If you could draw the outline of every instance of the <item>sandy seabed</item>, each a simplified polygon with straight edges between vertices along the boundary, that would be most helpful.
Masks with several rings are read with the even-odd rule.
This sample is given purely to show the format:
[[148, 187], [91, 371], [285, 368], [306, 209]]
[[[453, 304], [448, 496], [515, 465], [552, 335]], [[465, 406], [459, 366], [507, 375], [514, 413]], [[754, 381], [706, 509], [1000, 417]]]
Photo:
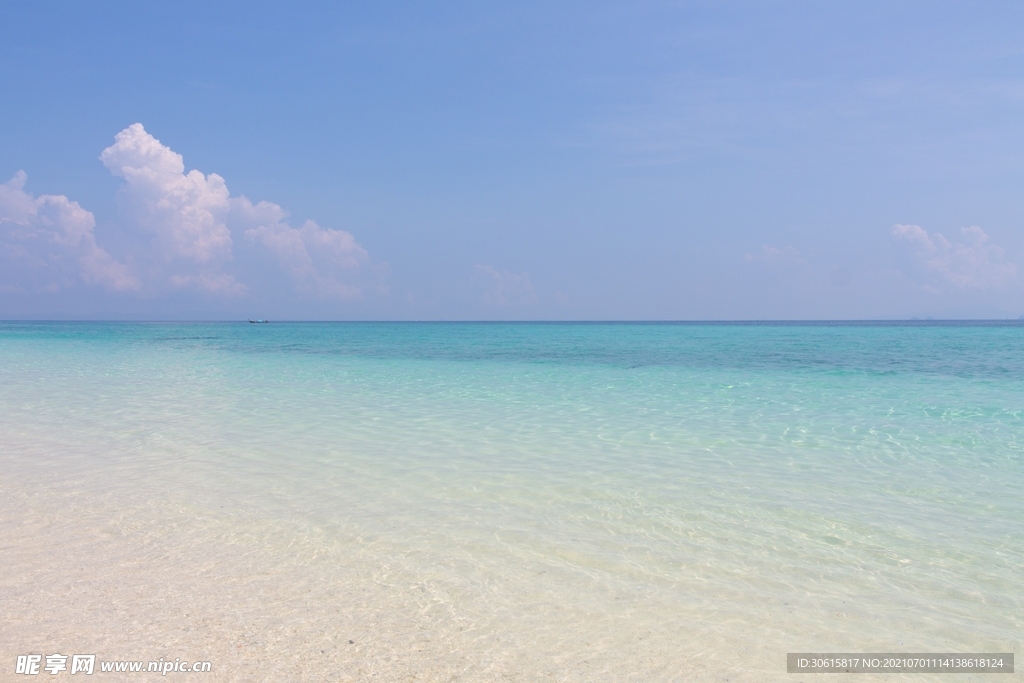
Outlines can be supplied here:
[[[223, 681], [692, 681], [832, 680], [828, 677], [785, 674], [785, 644], [793, 641], [793, 613], [772, 614], [770, 605], [751, 605], [747, 614], [730, 611], [706, 615], [707, 595], [693, 601], [693, 612], [646, 603], [636, 593], [583, 602], [561, 577], [507, 575], [505, 581], [461, 582], [451, 567], [414, 567], [407, 559], [377, 555], [371, 539], [338, 537], [338, 530], [318, 529], [295, 520], [262, 521], [247, 510], [204, 510], [159, 499], [129, 509], [118, 506], [115, 494], [92, 494], [70, 487], [2, 492], [0, 523], [4, 570], [0, 576], [3, 619], [0, 632], [6, 662], [0, 680], [23, 679], [12, 675], [16, 654], [96, 654], [99, 660], [181, 660], [213, 662], [211, 673], [169, 673], [169, 679]], [[832, 631], [837, 647], [874, 621], [871, 610], [817, 614]], [[100, 681], [153, 679], [155, 674], [99, 674]], [[919, 680], [914, 677], [861, 675], [857, 680]], [[987, 680], [985, 676], [949, 675], [950, 681]]]
[[[507, 586], [490, 586], [490, 594], [452, 596], [460, 588], [340, 551], [334, 543], [318, 541], [316, 530], [281, 527], [256, 529], [228, 513], [197, 518], [192, 511], [154, 507], [126, 513], [86, 496], [69, 496], [63, 501], [22, 494], [6, 497], [1, 521], [5, 570], [0, 578], [4, 617], [0, 632], [12, 673], [14, 655], [26, 653], [97, 654], [99, 660], [182, 660], [212, 662], [212, 673], [169, 673], [174, 679], [232, 681], [430, 681], [755, 680], [771, 673], [733, 670], [724, 662], [710, 660], [675, 638], [653, 631], [636, 636], [627, 609], [617, 615], [587, 613], [549, 593], [525, 599], [516, 610], [488, 606], [508, 603]], [[110, 680], [138, 680], [142, 674], [103, 674]], [[694, 625], [693, 638], [701, 638], [701, 627]], [[470, 610], [457, 608], [469, 598]]]

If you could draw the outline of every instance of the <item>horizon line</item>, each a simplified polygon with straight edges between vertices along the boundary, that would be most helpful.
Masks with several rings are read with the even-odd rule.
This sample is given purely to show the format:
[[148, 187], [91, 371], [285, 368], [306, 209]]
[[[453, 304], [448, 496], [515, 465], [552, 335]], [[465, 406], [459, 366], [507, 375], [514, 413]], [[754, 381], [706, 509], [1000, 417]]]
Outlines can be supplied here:
[[[1024, 323], [1024, 315], [1017, 318], [945, 318], [923, 317], [899, 318], [850, 318], [806, 319], [798, 318], [726, 319], [568, 319], [562, 320], [540, 319], [518, 319], [514, 320], [492, 319], [266, 319], [259, 319], [266, 323], [302, 323], [407, 324], [775, 324], [898, 323]], [[140, 319], [120, 318], [0, 318], [0, 323], [209, 323], [254, 323], [255, 319], [241, 318], [179, 319], [167, 318]]]

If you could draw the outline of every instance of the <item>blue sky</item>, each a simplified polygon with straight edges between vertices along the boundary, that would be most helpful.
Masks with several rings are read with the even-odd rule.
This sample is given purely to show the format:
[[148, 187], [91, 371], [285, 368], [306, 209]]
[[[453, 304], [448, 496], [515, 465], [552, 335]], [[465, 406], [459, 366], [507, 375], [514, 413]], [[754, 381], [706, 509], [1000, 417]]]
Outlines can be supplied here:
[[8, 2], [0, 25], [0, 316], [8, 318], [591, 319], [773, 319], [950, 317], [1017, 317], [1024, 314], [1024, 41], [1024, 4], [948, 2], [821, 3], [794, 2], [331, 3], [288, 4]]

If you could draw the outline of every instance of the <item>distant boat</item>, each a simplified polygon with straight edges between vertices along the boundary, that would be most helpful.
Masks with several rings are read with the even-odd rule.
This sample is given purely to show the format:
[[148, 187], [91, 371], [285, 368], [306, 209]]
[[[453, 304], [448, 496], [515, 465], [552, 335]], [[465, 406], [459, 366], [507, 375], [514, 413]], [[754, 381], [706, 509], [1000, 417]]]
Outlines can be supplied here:
[[251, 323], [255, 324], [260, 323], [269, 323], [269, 320], [263, 319], [258, 319], [254, 320], [249, 318], [248, 322]]

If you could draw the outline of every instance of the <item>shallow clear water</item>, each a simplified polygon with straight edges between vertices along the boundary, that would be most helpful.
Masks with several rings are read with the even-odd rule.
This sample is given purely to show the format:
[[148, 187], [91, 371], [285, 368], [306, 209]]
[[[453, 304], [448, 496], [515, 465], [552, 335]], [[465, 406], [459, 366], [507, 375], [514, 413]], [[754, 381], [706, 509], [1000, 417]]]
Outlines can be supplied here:
[[[0, 432], [3, 436], [5, 518], [52, 514], [63, 505], [99, 511], [93, 527], [106, 515], [131, 520], [135, 532], [202, 547], [217, 567], [254, 537], [266, 562], [298, 552], [329, 559], [296, 572], [321, 583], [389, 585], [374, 614], [420, 605], [415, 629], [444, 644], [436, 652], [476, 653], [461, 677], [486, 679], [488, 662], [501, 657], [526, 680], [560, 675], [587, 660], [579, 680], [613, 679], [632, 671], [663, 679], [784, 676], [786, 651], [1014, 651], [1024, 634], [1024, 497], [1024, 326], [1016, 324], [267, 324], [0, 324]], [[241, 566], [217, 580], [244, 586], [253, 577]], [[538, 658], [508, 660], [509, 651], [529, 647]], [[31, 633], [28, 596], [16, 606]], [[468, 625], [487, 642], [458, 635]], [[103, 542], [78, 548], [102, 556]]]

